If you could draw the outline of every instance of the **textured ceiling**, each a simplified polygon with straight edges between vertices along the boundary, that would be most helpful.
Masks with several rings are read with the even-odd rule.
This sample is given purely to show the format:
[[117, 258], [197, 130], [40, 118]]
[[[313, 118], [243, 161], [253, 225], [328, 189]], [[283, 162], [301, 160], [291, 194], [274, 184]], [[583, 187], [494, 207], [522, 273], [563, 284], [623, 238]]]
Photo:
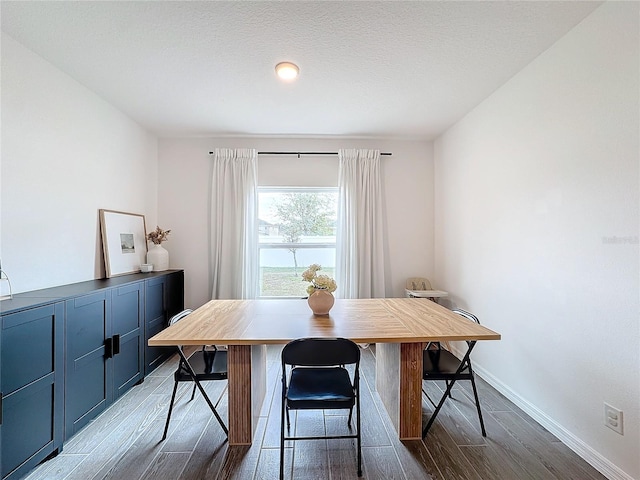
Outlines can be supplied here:
[[[2, 31], [38, 54], [157, 135], [320, 135], [389, 136], [432, 138], [449, 127], [559, 39], [602, 2], [562, 1], [469, 1], [365, 2], [351, 1], [209, 2], [187, 1], [1, 1]], [[282, 83], [274, 74], [274, 65], [282, 60], [298, 63], [302, 74], [294, 84]]]

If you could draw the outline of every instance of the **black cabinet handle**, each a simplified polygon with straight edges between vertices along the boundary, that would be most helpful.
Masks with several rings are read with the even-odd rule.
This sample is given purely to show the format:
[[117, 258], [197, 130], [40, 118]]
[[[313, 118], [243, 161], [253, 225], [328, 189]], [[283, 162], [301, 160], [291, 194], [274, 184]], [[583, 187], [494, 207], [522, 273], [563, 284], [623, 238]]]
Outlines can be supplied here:
[[113, 355], [119, 354], [120, 352], [120, 336], [121, 335], [117, 334], [113, 336]]
[[3, 417], [2, 413], [3, 407], [3, 395], [0, 391], [0, 425], [2, 425], [3, 421]]
[[109, 337], [105, 339], [105, 357], [108, 358], [112, 358], [113, 356], [113, 337]]

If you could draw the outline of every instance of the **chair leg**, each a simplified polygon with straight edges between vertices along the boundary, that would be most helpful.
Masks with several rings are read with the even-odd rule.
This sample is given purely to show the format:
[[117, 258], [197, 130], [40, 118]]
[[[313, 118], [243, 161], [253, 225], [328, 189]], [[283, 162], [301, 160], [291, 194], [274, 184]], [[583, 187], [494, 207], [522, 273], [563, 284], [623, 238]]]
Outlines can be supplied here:
[[[433, 423], [447, 396], [450, 396], [452, 389], [456, 381], [456, 379], [465, 368], [468, 368], [472, 379], [473, 375], [469, 358], [472, 351], [477, 341], [470, 341], [468, 344], [468, 348], [454, 375], [454, 379], [447, 383], [447, 388], [436, 408], [423, 431], [422, 437], [424, 438]], [[476, 402], [478, 408], [480, 403]], [[473, 385], [475, 390], [475, 382]], [[476, 399], [477, 401], [477, 394]]]
[[347, 422], [348, 427], [351, 428], [351, 423], [353, 410], [353, 406], [352, 406], [349, 412], [349, 414]]
[[424, 383], [423, 385], [422, 392], [431, 404], [435, 407], [436, 407], [436, 405], [431, 398], [424, 388]]
[[456, 381], [454, 380], [447, 384], [447, 388], [440, 400], [423, 431], [422, 438], [424, 438], [435, 420], [439, 412], [447, 398], [450, 394], [450, 392], [453, 387]]
[[218, 422], [226, 435], [228, 436], [228, 430], [222, 419], [206, 393], [202, 387], [200, 385], [200, 389], [202, 394], [215, 417]]
[[178, 385], [178, 381], [177, 380], [174, 382], [174, 386], [171, 399], [167, 418], [165, 426], [163, 435], [162, 440], [163, 442], [165, 440], [167, 435], [171, 416], [177, 390]]
[[206, 392], [198, 380], [196, 374], [186, 358], [182, 349], [178, 348], [178, 352], [183, 362], [184, 367], [191, 377], [197, 387], [200, 391], [224, 432], [228, 437], [228, 429], [219, 415], [214, 405], [213, 405]]
[[192, 392], [191, 401], [195, 400], [194, 399], [197, 385], [196, 385], [194, 381], [194, 384]]
[[360, 404], [360, 398], [358, 393], [357, 399], [357, 403], [356, 407], [357, 409], [356, 413], [357, 433], [357, 439], [356, 437], [357, 445], [357, 460], [358, 464], [357, 469], [357, 476], [362, 478], [362, 463], [361, 440], [361, 427]]
[[[284, 453], [285, 421], [285, 414], [287, 423], [288, 424], [289, 419], [287, 410], [285, 404], [286, 400], [283, 398], [282, 400], [281, 417], [280, 446], [280, 456], [279, 479], [283, 480], [284, 476]], [[289, 430], [289, 425], [287, 427]]]
[[486, 432], [483, 420], [480, 404], [476, 386], [474, 376], [472, 372], [471, 374], [471, 381], [477, 410], [481, 427], [482, 434], [485, 438], [486, 436]]

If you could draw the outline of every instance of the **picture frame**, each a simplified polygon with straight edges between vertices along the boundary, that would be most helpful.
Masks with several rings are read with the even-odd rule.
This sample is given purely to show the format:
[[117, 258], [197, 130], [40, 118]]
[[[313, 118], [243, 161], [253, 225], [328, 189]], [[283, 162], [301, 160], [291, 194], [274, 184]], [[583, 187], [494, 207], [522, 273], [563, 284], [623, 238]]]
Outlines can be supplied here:
[[103, 209], [99, 209], [100, 225], [106, 274], [107, 278], [120, 275], [140, 272], [140, 265], [146, 263], [147, 249], [145, 215]]

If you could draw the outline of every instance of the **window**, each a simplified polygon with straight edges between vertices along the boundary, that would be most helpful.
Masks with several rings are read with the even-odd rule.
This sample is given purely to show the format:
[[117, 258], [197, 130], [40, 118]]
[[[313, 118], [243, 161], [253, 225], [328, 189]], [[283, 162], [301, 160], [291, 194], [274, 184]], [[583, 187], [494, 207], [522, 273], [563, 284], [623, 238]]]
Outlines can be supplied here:
[[302, 280], [301, 274], [311, 264], [316, 263], [322, 265], [322, 272], [333, 277], [335, 265], [337, 204], [338, 193], [336, 188], [272, 188], [260, 187], [258, 191], [259, 271], [259, 297], [305, 297], [308, 284]]

